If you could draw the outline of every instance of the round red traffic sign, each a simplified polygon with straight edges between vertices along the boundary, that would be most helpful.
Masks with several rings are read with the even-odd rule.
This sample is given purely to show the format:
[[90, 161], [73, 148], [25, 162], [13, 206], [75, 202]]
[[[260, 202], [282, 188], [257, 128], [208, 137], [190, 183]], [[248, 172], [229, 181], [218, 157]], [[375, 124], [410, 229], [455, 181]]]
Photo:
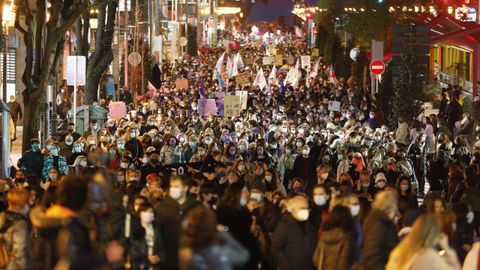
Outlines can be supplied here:
[[383, 61], [379, 60], [374, 60], [376, 61], [372, 61], [370, 65], [370, 70], [373, 74], [378, 75], [382, 74], [383, 73], [385, 69], [385, 65]]

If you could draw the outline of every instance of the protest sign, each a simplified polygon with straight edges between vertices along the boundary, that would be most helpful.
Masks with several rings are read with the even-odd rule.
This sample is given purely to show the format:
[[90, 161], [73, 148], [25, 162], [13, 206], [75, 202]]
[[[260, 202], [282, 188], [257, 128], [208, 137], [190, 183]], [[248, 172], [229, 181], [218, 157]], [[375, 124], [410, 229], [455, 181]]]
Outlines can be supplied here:
[[340, 111], [341, 103], [337, 101], [329, 101], [328, 108], [329, 111], [338, 111], [336, 112]]
[[240, 115], [241, 111], [241, 103], [240, 96], [235, 95], [235, 96], [230, 95], [232, 96], [225, 96], [224, 99], [224, 116], [227, 117], [236, 117]]
[[213, 115], [217, 115], [217, 108], [215, 99], [199, 99], [198, 102], [198, 113], [202, 116]]
[[244, 73], [241, 73], [236, 76], [235, 77], [236, 84], [239, 86], [247, 85], [250, 84], [249, 75], [247, 72], [242, 72]]
[[275, 57], [273, 56], [265, 56], [262, 61], [263, 65], [274, 65], [275, 63]]
[[277, 54], [275, 57], [275, 65], [278, 66], [282, 66], [283, 64], [283, 55]]
[[109, 117], [112, 119], [126, 118], [126, 106], [124, 102], [122, 101], [118, 102], [111, 102], [109, 105]]
[[292, 56], [288, 56], [286, 59], [287, 64], [292, 65], [296, 64], [295, 63], [295, 58]]
[[177, 79], [175, 82], [175, 87], [177, 90], [182, 89], [187, 89], [189, 84], [189, 83], [187, 79]]
[[236, 96], [239, 96], [240, 98], [241, 110], [243, 110], [247, 109], [248, 96], [248, 92], [246, 91], [236, 91]]
[[307, 69], [308, 71], [311, 67], [311, 57], [308, 55], [302, 55], [301, 58], [301, 67]]

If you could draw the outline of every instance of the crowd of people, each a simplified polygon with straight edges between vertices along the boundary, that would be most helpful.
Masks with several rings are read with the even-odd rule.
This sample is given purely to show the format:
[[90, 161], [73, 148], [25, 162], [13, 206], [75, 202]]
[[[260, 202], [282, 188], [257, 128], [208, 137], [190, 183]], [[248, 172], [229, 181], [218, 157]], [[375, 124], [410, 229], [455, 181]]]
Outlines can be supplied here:
[[[24, 153], [12, 178], [0, 180], [0, 229], [8, 257], [0, 255], [0, 268], [13, 269], [165, 269], [277, 269], [285, 270], [330, 269], [466, 269], [478, 269], [480, 209], [480, 153], [475, 152], [480, 127], [469, 113], [463, 113], [458, 89], [454, 87], [443, 90], [439, 115], [421, 115], [416, 119], [399, 119], [396, 127], [387, 126], [377, 97], [362, 89], [351, 89], [345, 80], [332, 81], [327, 65], [321, 64], [317, 75], [301, 68], [298, 83], [285, 82], [286, 73], [280, 70], [264, 89], [250, 84], [236, 86], [235, 78], [222, 82], [215, 77], [216, 63], [223, 50], [204, 50], [204, 58], [162, 65], [162, 87], [142, 96], [121, 92], [119, 97], [136, 97], [127, 101], [127, 116], [120, 119], [92, 120], [84, 134], [77, 133], [75, 123], [69, 123], [60, 135], [41, 141], [33, 138], [30, 149]], [[234, 96], [236, 90], [248, 91], [247, 109], [236, 117], [199, 114], [200, 98], [218, 98], [218, 93]], [[254, 78], [260, 68], [265, 49], [265, 44], [243, 46], [239, 53], [254, 61], [238, 69]], [[289, 36], [278, 42], [277, 47], [296, 57], [309, 53], [294, 37]], [[175, 89], [175, 80], [187, 78], [190, 85], [185, 89]], [[331, 101], [341, 102], [339, 111], [328, 110]], [[96, 105], [108, 107], [108, 102], [103, 101]]]

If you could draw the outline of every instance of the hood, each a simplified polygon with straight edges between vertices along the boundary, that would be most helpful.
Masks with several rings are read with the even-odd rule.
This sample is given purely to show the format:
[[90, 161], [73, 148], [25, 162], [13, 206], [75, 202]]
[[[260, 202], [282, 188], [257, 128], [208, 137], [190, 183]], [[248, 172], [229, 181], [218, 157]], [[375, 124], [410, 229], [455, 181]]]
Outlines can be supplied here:
[[342, 229], [338, 228], [335, 228], [335, 229], [327, 231], [322, 232], [322, 234], [320, 238], [322, 242], [323, 242], [328, 245], [333, 245], [346, 240], [348, 238], [347, 234], [344, 233]]
[[62, 226], [68, 223], [69, 219], [68, 217], [52, 216], [47, 215], [47, 213], [41, 206], [37, 206], [33, 208], [32, 208], [29, 214], [32, 225], [40, 229], [57, 228]]

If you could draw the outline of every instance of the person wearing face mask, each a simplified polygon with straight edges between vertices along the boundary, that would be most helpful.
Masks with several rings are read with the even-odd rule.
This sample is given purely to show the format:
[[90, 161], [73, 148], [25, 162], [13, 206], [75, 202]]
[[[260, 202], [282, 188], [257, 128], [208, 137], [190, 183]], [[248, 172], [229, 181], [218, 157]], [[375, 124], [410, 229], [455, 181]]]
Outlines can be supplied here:
[[22, 156], [19, 160], [17, 166], [25, 170], [26, 176], [34, 175], [40, 178], [42, 171], [43, 161], [43, 157], [40, 151], [40, 143], [38, 138], [32, 138], [31, 141], [31, 149], [24, 152]]
[[98, 145], [100, 142], [100, 135], [101, 137], [100, 129], [100, 125], [96, 119], [92, 119], [90, 122], [88, 129], [83, 133], [82, 137], [86, 139], [88, 139], [89, 136], [93, 136], [92, 137], [95, 143], [95, 145]]
[[379, 172], [375, 177], [375, 193], [377, 193], [384, 190], [387, 186], [387, 180], [385, 176], [382, 172]]
[[[292, 174], [292, 177], [299, 177], [307, 183], [315, 183], [316, 165], [316, 159], [310, 155], [310, 148], [307, 146], [303, 146], [301, 155], [298, 155], [295, 161]], [[310, 189], [311, 188], [315, 185], [311, 185]]]
[[70, 158], [73, 152], [73, 148], [74, 144], [73, 136], [69, 135], [67, 135], [64, 141], [60, 143], [60, 155], [65, 157], [67, 160], [67, 162]]
[[260, 145], [257, 145], [254, 153], [251, 162], [261, 162], [266, 164], [271, 165], [271, 159], [268, 153], [267, 151], [266, 153], [265, 146], [264, 148], [262, 143], [262, 145], [258, 144]]
[[163, 238], [161, 234], [160, 225], [156, 222], [154, 208], [150, 203], [145, 202], [139, 206], [137, 211], [140, 218], [140, 222], [145, 232], [145, 233], [138, 251], [142, 255], [134, 261], [134, 265], [137, 264], [137, 267], [141, 267], [141, 269], [147, 269], [151, 270], [160, 269], [161, 263], [165, 260], [165, 256], [163, 242]]
[[322, 226], [322, 234], [318, 242], [313, 258], [314, 263], [317, 269], [327, 270], [342, 269], [351, 269], [356, 257], [358, 251], [355, 243], [357, 235], [357, 231], [354, 220], [352, 216], [349, 208], [342, 205], [336, 205], [329, 214], [327, 219]]
[[67, 159], [68, 166], [69, 165], [73, 165], [76, 160], [79, 156], [87, 156], [87, 154], [84, 150], [83, 146], [81, 142], [75, 142], [72, 149], [72, 153], [69, 159]]
[[173, 136], [167, 136], [166, 141], [165, 139], [166, 143], [160, 151], [160, 160], [161, 164], [165, 165], [169, 165], [173, 164], [175, 151], [177, 142], [176, 138]]
[[67, 136], [67, 135], [71, 135], [73, 137], [73, 141], [75, 142], [82, 137], [82, 135], [76, 132], [75, 126], [73, 122], [69, 122], [67, 126], [67, 132], [61, 136], [61, 141], [64, 141]]
[[246, 186], [241, 183], [237, 182], [228, 186], [223, 195], [216, 213], [217, 215], [218, 223], [228, 228], [233, 237], [238, 241], [249, 251], [250, 257], [247, 263], [243, 267], [235, 268], [245, 270], [256, 269], [260, 260], [260, 250], [255, 236], [252, 234], [251, 229], [254, 224], [252, 214], [247, 210], [246, 205], [249, 198], [249, 192]]
[[153, 173], [157, 174], [161, 173], [161, 174], [165, 173], [165, 169], [160, 163], [160, 158], [156, 149], [152, 147], [150, 147], [146, 150], [147, 158], [147, 163], [142, 166], [141, 171], [142, 178], [141, 179], [141, 184], [147, 183], [146, 182], [146, 177], [151, 174]]
[[401, 176], [398, 180], [396, 186], [399, 196], [399, 200], [398, 204], [399, 210], [402, 215], [406, 213], [409, 210], [413, 210], [418, 209], [418, 202], [417, 198], [416, 193], [411, 183], [409, 178], [404, 176]]
[[221, 162], [227, 165], [230, 165], [240, 160], [243, 160], [242, 156], [241, 156], [239, 151], [237, 147], [236, 147], [234, 143], [230, 143], [225, 148], [224, 153], [222, 157]]
[[316, 185], [313, 189], [311, 200], [311, 210], [309, 220], [315, 227], [318, 230], [323, 221], [326, 219], [329, 206], [329, 190], [323, 185]]
[[191, 120], [187, 121], [187, 126], [191, 126], [196, 130], [202, 130], [203, 128], [203, 124], [198, 113], [199, 112], [193, 112], [191, 118]]
[[375, 199], [372, 205], [372, 209], [364, 221], [363, 226], [364, 241], [362, 247], [362, 252], [363, 262], [361, 263], [362, 269], [380, 270], [385, 269], [390, 253], [398, 243], [398, 239], [396, 226], [393, 220], [398, 214], [397, 201], [398, 203], [397, 195], [393, 190], [380, 191], [375, 197]]
[[6, 269], [33, 269], [33, 258], [32, 241], [30, 236], [31, 230], [27, 220], [29, 209], [28, 203], [29, 197], [29, 193], [24, 189], [14, 189], [7, 194], [8, 209], [4, 212], [0, 213], [0, 229], [2, 232], [7, 250], [9, 254], [9, 260]]
[[272, 236], [272, 253], [276, 264], [280, 270], [296, 270], [313, 269], [313, 262], [312, 258], [316, 244], [316, 234], [315, 227], [308, 221], [310, 211], [307, 197], [303, 195], [296, 195], [286, 201], [287, 212], [283, 215]]
[[139, 159], [144, 156], [144, 150], [142, 145], [140, 141], [138, 140], [137, 135], [137, 130], [133, 128], [131, 128], [127, 130], [125, 140], [126, 141], [125, 146], [125, 150], [129, 151], [130, 152], [133, 159], [134, 160], [135, 160]]
[[187, 178], [176, 176], [170, 178], [168, 194], [163, 200], [159, 200], [155, 205], [156, 221], [160, 224], [162, 224], [162, 233], [165, 250], [165, 259], [162, 265], [167, 269], [178, 269], [178, 253], [181, 222], [190, 211], [201, 205], [195, 198], [188, 196], [189, 183]]
[[48, 178], [49, 173], [50, 169], [55, 168], [57, 168], [59, 173], [61, 173], [65, 174], [67, 170], [68, 166], [66, 159], [62, 156], [60, 155], [59, 150], [59, 145], [55, 143], [51, 148], [50, 150], [50, 154], [46, 157], [43, 164], [42, 175], [42, 180], [47, 180]]
[[327, 185], [336, 181], [335, 180], [334, 178], [330, 176], [330, 166], [326, 165], [321, 164], [323, 165], [318, 165], [316, 169], [316, 181], [309, 182], [309, 181], [306, 182], [305, 191], [307, 195], [311, 194], [314, 186], [319, 185]]
[[461, 202], [453, 205], [452, 209], [455, 214], [456, 218], [455, 222], [456, 226], [453, 238], [453, 246], [457, 252], [459, 260], [463, 262], [467, 254], [471, 249], [473, 244], [475, 227], [474, 229], [474, 221], [475, 215], [470, 206], [465, 203]]

